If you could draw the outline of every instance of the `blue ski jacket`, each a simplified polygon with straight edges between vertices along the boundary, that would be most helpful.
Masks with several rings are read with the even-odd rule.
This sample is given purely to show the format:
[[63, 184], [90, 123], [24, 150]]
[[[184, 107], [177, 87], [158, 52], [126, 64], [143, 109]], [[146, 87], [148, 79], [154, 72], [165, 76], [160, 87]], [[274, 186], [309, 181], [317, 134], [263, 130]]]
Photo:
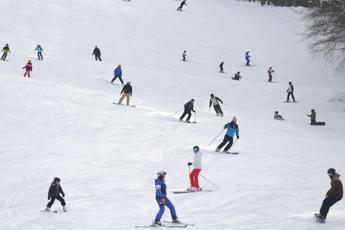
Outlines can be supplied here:
[[162, 198], [166, 198], [166, 185], [164, 181], [163, 182], [161, 178], [157, 178], [155, 181], [156, 196], [156, 200], [161, 200]]
[[239, 138], [239, 128], [237, 124], [233, 122], [231, 122], [227, 124], [224, 127], [224, 129], [227, 129], [226, 135], [231, 136], [229, 137], [233, 137], [236, 133], [237, 138]]
[[114, 71], [114, 75], [116, 76], [120, 76], [121, 78], [122, 74], [122, 70], [121, 67], [117, 67]]

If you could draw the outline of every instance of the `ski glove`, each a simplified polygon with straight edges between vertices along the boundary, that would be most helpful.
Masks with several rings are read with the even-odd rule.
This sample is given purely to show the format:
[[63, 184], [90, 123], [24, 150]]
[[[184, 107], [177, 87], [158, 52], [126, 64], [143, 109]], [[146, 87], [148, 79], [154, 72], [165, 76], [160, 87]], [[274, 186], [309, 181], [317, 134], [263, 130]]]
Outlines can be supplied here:
[[188, 166], [191, 166], [193, 164], [190, 162], [188, 162]]
[[166, 201], [166, 200], [167, 199], [163, 198], [159, 201], [159, 205], [165, 205]]

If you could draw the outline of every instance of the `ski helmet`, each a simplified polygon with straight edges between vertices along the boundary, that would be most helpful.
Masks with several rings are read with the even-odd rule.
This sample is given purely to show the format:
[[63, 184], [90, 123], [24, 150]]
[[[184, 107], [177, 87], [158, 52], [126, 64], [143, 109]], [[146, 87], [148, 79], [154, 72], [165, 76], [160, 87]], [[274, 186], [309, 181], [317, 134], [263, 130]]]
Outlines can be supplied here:
[[330, 170], [329, 168], [327, 172], [329, 176], [334, 176], [336, 174], [336, 170], [334, 168], [330, 168]]
[[62, 180], [60, 178], [56, 177], [54, 178], [54, 182], [60, 182]]
[[157, 174], [160, 178], [160, 176], [164, 176], [168, 173], [166, 171], [162, 170], [160, 171], [158, 171]]
[[194, 146], [193, 149], [194, 153], [196, 153], [200, 150], [199, 146]]

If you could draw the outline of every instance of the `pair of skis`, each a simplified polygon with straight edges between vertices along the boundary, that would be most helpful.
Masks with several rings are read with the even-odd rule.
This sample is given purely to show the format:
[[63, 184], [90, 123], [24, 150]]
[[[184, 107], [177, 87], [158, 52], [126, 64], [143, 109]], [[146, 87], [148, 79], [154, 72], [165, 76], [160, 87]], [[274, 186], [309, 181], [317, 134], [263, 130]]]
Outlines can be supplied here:
[[163, 222], [159, 225], [160, 224], [143, 225], [136, 225], [135, 228], [186, 228], [190, 226], [191, 227], [195, 226], [195, 224], [190, 224], [181, 222], [177, 223], [173, 223], [168, 221], [161, 221]]

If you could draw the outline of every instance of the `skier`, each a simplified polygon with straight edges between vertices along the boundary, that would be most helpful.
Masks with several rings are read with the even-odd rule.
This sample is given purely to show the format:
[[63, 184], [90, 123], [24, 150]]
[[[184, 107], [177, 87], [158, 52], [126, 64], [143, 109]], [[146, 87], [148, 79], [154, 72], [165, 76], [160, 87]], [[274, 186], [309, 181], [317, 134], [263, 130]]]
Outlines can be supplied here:
[[30, 73], [32, 70], [32, 64], [30, 59], [28, 62], [22, 69], [25, 69], [24, 77], [28, 76], [26, 77], [30, 78]]
[[184, 111], [180, 118], [178, 119], [181, 121], [183, 121], [183, 119], [188, 113], [188, 116], [186, 120], [187, 123], [190, 123], [191, 114], [192, 110], [195, 114], [197, 112], [194, 109], [194, 99], [192, 99], [184, 105]]
[[183, 0], [180, 4], [180, 5], [177, 10], [178, 11], [182, 11], [183, 6], [186, 5], [187, 5], [186, 2], [186, 0]]
[[269, 67], [268, 72], [268, 78], [269, 76], [268, 82], [272, 82], [272, 73], [274, 73], [274, 69], [273, 71], [272, 67]]
[[293, 82], [289, 82], [289, 86], [287, 90], [287, 98], [286, 102], [289, 102], [290, 94], [294, 102], [297, 102], [295, 101], [294, 92], [294, 87], [292, 83]]
[[223, 104], [223, 101], [219, 98], [214, 96], [214, 94], [210, 94], [210, 98], [211, 97], [209, 101], [209, 107], [210, 109], [213, 103], [213, 107], [218, 117], [219, 113], [221, 117], [222, 115], [223, 117], [223, 113], [221, 108], [219, 102]]
[[102, 61], [101, 56], [101, 51], [100, 50], [96, 45], [93, 51], [92, 55], [95, 55], [95, 60], [98, 61], [96, 60]]
[[1, 60], [4, 60], [5, 62], [8, 53], [10, 53], [9, 45], [7, 43], [3, 48], [2, 50], [3, 54], [1, 58]]
[[[63, 211], [65, 212], [67, 211], [66, 206], [66, 201], [62, 198], [66, 196], [65, 195], [60, 184], [61, 179], [57, 177], [56, 176], [50, 186], [48, 193], [48, 200], [50, 200], [50, 201], [44, 211], [50, 212], [50, 209], [51, 207], [54, 203], [55, 199], [59, 200], [61, 204], [63, 207]], [[62, 197], [60, 195], [61, 193]]]
[[124, 85], [124, 83], [122, 79], [122, 70], [121, 65], [118, 65], [116, 69], [114, 71], [114, 77], [111, 81], [112, 84], [116, 79], [116, 78], [120, 78], [119, 79], [122, 85]]
[[234, 80], [240, 80], [242, 78], [240, 74], [240, 71], [237, 71], [239, 72], [235, 73], [234, 77], [231, 78]]
[[325, 122], [317, 122], [316, 119], [316, 113], [314, 109], [312, 109], [311, 112], [310, 116], [308, 113], [307, 116], [311, 118], [311, 122], [310, 125], [319, 126], [324, 126], [325, 124]]
[[118, 104], [122, 104], [123, 99], [126, 97], [126, 102], [127, 106], [129, 106], [130, 98], [132, 95], [132, 87], [129, 81], [128, 81], [126, 85], [123, 86], [123, 90], [122, 88], [120, 95], [121, 93], [122, 95], [118, 103]]
[[227, 144], [228, 145], [224, 148], [223, 152], [227, 152], [231, 147], [233, 143], [233, 137], [236, 133], [237, 139], [239, 139], [239, 128], [236, 122], [237, 122], [237, 120], [235, 116], [234, 116], [231, 122], [225, 125], [223, 129], [227, 129], [226, 135], [225, 135], [223, 140], [221, 144], [220, 143], [216, 149], [216, 152], [219, 152], [223, 146]]
[[43, 60], [43, 54], [42, 56], [43, 48], [38, 44], [36, 48], [35, 49], [37, 52], [38, 60]]
[[219, 72], [222, 73], [224, 73], [223, 67], [224, 63], [224, 61], [222, 61], [219, 66], [220, 70]]
[[200, 171], [201, 173], [202, 167], [202, 163], [201, 165], [202, 157], [202, 152], [201, 154], [200, 149], [198, 146], [194, 146], [193, 149], [194, 152], [193, 163], [192, 162], [188, 162], [188, 164], [189, 168], [192, 164], [194, 167], [194, 168], [190, 174], [190, 179], [191, 187], [188, 189], [186, 190], [194, 192], [196, 191], [200, 191], [202, 190], [199, 185], [199, 181], [198, 179]]
[[186, 61], [186, 50], [184, 50], [183, 53], [182, 57], [182, 61]]
[[248, 50], [245, 54], [246, 64], [246, 66], [249, 66], [250, 64], [250, 59], [251, 55], [250, 57], [249, 52]]
[[285, 120], [281, 114], [280, 116], [278, 111], [275, 111], [274, 115], [274, 119], [277, 120]]
[[168, 174], [164, 171], [160, 171], [157, 173], [158, 177], [155, 181], [156, 195], [156, 200], [159, 206], [159, 210], [156, 216], [153, 224], [156, 225], [162, 225], [161, 221], [160, 221], [163, 215], [165, 210], [165, 205], [169, 208], [171, 215], [173, 224], [174, 223], [180, 223], [176, 214], [175, 208], [171, 202], [167, 197], [167, 187], [165, 183], [165, 175]]
[[327, 173], [331, 180], [331, 187], [329, 191], [327, 192], [326, 197], [323, 201], [319, 214], [315, 214], [315, 216], [319, 222], [324, 223], [327, 217], [330, 207], [342, 199], [343, 195], [343, 187], [342, 183], [339, 178], [340, 176], [336, 171], [334, 168], [329, 168], [331, 169], [328, 169]]

